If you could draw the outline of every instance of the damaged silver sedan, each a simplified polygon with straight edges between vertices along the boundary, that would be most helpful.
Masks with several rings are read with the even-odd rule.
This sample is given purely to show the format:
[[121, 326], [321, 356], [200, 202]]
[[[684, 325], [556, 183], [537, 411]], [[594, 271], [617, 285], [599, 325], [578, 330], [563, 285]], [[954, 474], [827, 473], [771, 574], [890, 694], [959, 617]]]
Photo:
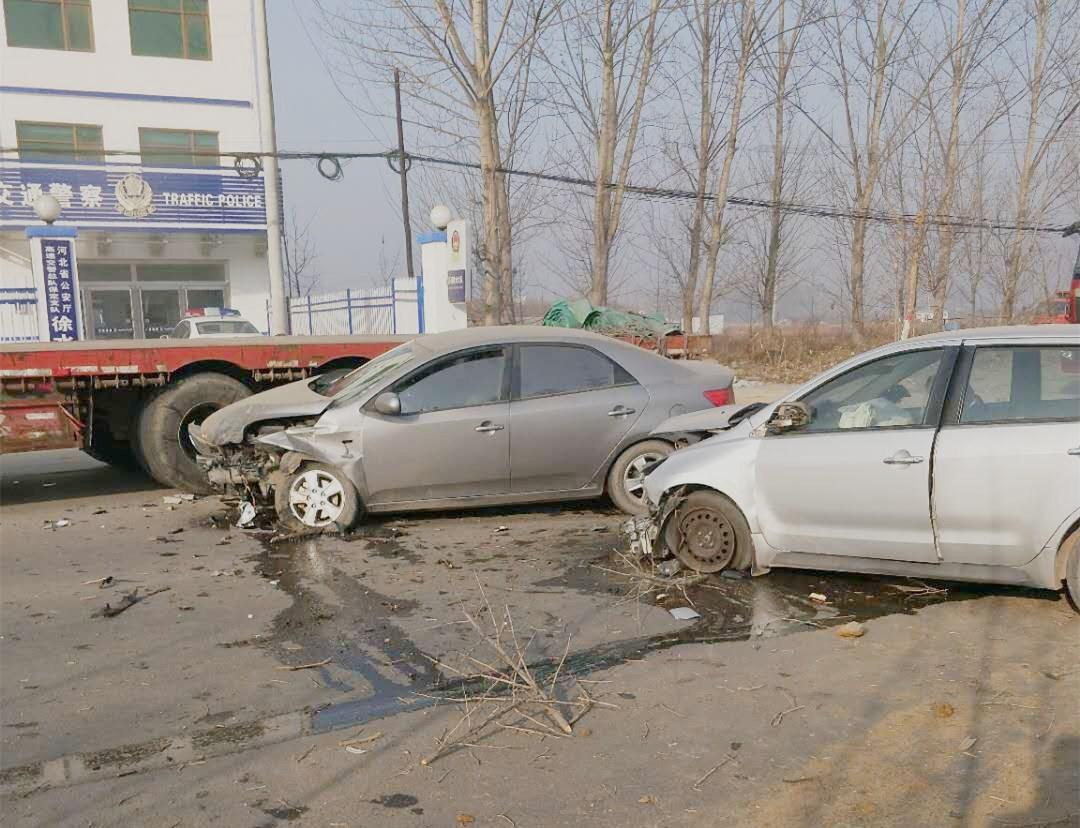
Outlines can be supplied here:
[[363, 512], [383, 512], [591, 498], [605, 495], [629, 514], [644, 514], [643, 482], [647, 469], [674, 450], [674, 441], [652, 437], [649, 432], [670, 416], [732, 403], [732, 373], [718, 365], [674, 362], [625, 342], [589, 332], [531, 326], [505, 326], [423, 336], [389, 351], [345, 376], [294, 383], [259, 394], [222, 409], [188, 431], [212, 484], [273, 501], [280, 521], [293, 529], [352, 526]]
[[821, 375], [773, 405], [722, 409], [674, 418], [658, 427], [657, 436], [693, 444], [656, 465], [644, 484], [652, 514], [627, 526], [639, 553], [661, 558], [675, 556], [684, 566], [706, 573], [738, 568], [759, 573], [778, 566], [1024, 585], [1055, 590], [1066, 584], [1074, 601], [1080, 601], [1080, 331], [1070, 324], [947, 332], [896, 343], [856, 357]]

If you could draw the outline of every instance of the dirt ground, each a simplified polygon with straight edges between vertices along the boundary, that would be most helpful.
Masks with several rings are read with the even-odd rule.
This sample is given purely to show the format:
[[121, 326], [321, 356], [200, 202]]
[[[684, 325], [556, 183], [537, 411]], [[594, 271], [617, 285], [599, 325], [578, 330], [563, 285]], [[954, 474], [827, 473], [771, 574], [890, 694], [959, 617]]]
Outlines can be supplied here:
[[[1011, 589], [932, 584], [930, 590], [900, 580], [777, 571], [757, 579], [715, 578], [682, 591], [617, 575], [620, 516], [602, 502], [388, 518], [366, 524], [352, 536], [272, 542], [273, 532], [237, 530], [217, 497], [171, 505], [169, 492], [66, 452], [5, 459], [0, 482], [0, 790], [4, 825], [320, 826], [795, 825], [1080, 826], [1080, 618], [1059, 595]], [[511, 719], [427, 766], [419, 763], [462, 718], [461, 705], [448, 700], [455, 670], [492, 655], [464, 614], [480, 615], [485, 603], [510, 616], [537, 676], [559, 664], [599, 701], [565, 738], [537, 734], [529, 722]], [[866, 625], [863, 638], [842, 639], [835, 628], [853, 619]], [[103, 616], [137, 588], [139, 601], [115, 617]], [[677, 622], [668, 609], [693, 606], [703, 618]]]

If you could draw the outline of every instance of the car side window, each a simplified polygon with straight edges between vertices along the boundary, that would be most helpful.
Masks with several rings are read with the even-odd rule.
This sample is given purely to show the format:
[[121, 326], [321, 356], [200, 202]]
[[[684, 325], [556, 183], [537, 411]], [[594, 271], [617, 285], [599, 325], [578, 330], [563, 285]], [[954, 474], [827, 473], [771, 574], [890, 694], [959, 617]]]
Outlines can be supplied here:
[[1021, 346], [982, 346], [975, 350], [959, 420], [961, 424], [1050, 420], [1080, 420], [1080, 348]]
[[178, 324], [173, 333], [171, 338], [190, 338], [189, 323], [185, 321]]
[[507, 362], [505, 350], [501, 346], [474, 350], [431, 363], [398, 383], [393, 389], [400, 397], [402, 414], [414, 414], [489, 404], [505, 400], [505, 374]]
[[519, 380], [518, 399], [525, 399], [600, 389], [633, 382], [633, 378], [623, 369], [607, 357], [590, 348], [553, 345], [522, 345], [519, 349]]
[[799, 432], [804, 432], [923, 426], [925, 423], [932, 390], [944, 353], [941, 348], [906, 352], [878, 359], [859, 366], [817, 387], [801, 399], [812, 408], [811, 422]]

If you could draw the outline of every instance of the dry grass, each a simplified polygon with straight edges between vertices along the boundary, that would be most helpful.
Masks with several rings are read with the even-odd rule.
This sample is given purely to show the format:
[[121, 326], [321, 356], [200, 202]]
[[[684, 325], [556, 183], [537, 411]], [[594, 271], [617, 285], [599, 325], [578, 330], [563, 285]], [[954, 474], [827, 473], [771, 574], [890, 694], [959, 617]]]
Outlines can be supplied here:
[[791, 383], [801, 382], [854, 355], [895, 339], [895, 330], [892, 324], [869, 326], [862, 339], [857, 339], [848, 331], [832, 327], [812, 325], [770, 330], [746, 330], [713, 337], [711, 356], [721, 363], [734, 369], [738, 375], [770, 382]]

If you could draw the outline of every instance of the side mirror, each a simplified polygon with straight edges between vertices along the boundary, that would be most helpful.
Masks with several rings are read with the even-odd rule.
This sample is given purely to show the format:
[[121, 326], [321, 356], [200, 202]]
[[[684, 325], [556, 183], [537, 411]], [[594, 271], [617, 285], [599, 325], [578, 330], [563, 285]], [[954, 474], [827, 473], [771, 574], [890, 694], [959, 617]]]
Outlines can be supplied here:
[[393, 392], [384, 392], [375, 397], [374, 406], [375, 411], [381, 414], [389, 416], [399, 416], [401, 413], [401, 402], [399, 396]]
[[777, 434], [795, 430], [806, 426], [811, 422], [813, 414], [812, 409], [806, 404], [799, 401], [781, 403], [775, 408], [765, 425], [768, 433]]

